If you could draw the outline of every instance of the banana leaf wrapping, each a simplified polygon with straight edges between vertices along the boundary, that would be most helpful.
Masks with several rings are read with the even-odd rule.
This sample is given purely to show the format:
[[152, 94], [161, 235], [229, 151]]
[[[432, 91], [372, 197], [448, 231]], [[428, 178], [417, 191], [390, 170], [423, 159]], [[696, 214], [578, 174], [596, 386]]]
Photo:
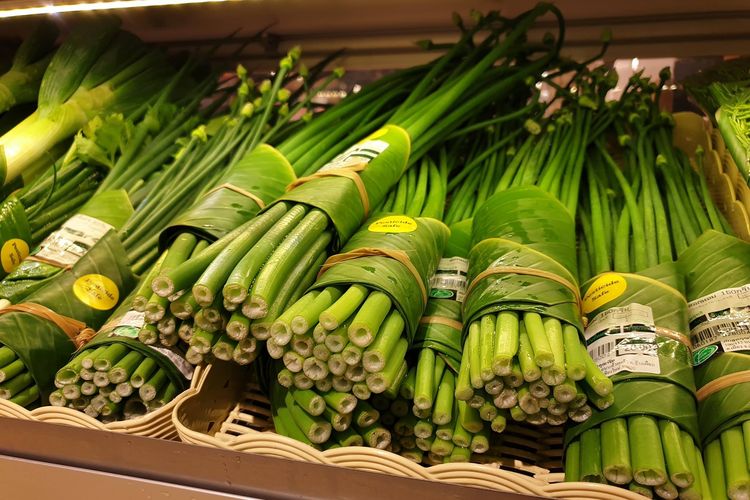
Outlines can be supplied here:
[[349, 240], [367, 217], [368, 213], [363, 205], [362, 197], [356, 183], [350, 178], [337, 175], [357, 172], [365, 189], [370, 208], [373, 209], [381, 203], [389, 190], [398, 180], [406, 167], [411, 148], [410, 135], [403, 129], [393, 125], [387, 125], [337, 157], [323, 167], [306, 182], [296, 186], [278, 200], [301, 203], [318, 208], [329, 216], [336, 230], [334, 249], [338, 248]]
[[111, 229], [119, 229], [133, 213], [133, 208], [125, 190], [114, 190], [96, 194], [92, 199], [79, 209], [77, 214], [63, 224], [60, 229], [52, 233], [14, 270], [0, 282], [0, 297], [14, 303], [19, 303], [31, 294], [53, 280], [65, 269], [71, 267]]
[[446, 225], [435, 219], [424, 217], [413, 218], [401, 215], [380, 217], [369, 221], [356, 233], [342, 249], [340, 255], [362, 251], [382, 250], [387, 251], [399, 251], [406, 255], [421, 279], [421, 284], [405, 265], [396, 259], [380, 255], [365, 255], [347, 260], [341, 260], [324, 271], [310, 289], [321, 289], [327, 286], [361, 284], [387, 294], [404, 318], [407, 337], [411, 344], [417, 330], [417, 326], [424, 310], [423, 290], [429, 290], [429, 279], [435, 271], [450, 231]]
[[[473, 220], [469, 275], [470, 286], [463, 309], [464, 324], [467, 325], [486, 314], [507, 310], [540, 313], [567, 322], [583, 332], [577, 288], [577, 271], [574, 221], [562, 204], [535, 186], [511, 189], [491, 196], [478, 210]], [[547, 276], [539, 276], [512, 272], [511, 267], [517, 267], [521, 270], [540, 271]], [[494, 268], [505, 268], [501, 273], [480, 275]]]
[[29, 243], [31, 239], [31, 232], [25, 209], [15, 196], [10, 195], [0, 206], [0, 277], [4, 277], [10, 272], [14, 270], [29, 253]]
[[138, 332], [145, 323], [144, 313], [133, 310], [131, 306], [134, 294], [130, 294], [122, 303], [103, 326], [99, 330], [94, 338], [80, 349], [88, 349], [95, 348], [101, 345], [108, 345], [118, 343], [126, 345], [129, 349], [140, 353], [145, 357], [153, 359], [162, 370], [167, 374], [170, 381], [177, 387], [180, 392], [187, 388], [188, 381], [192, 378], [193, 366], [184, 359], [184, 353], [176, 347], [150, 346], [141, 343], [138, 339]]
[[294, 171], [286, 158], [273, 147], [263, 144], [251, 151], [224, 173], [216, 186], [203, 195], [186, 211], [180, 214], [160, 235], [160, 247], [165, 250], [177, 235], [189, 231], [210, 242], [215, 241], [253, 217], [263, 208], [283, 194], [285, 189], [295, 178]]
[[590, 320], [585, 335], [589, 352], [602, 369], [615, 383], [627, 380], [640, 379], [661, 380], [678, 384], [690, 392], [695, 392], [687, 315], [687, 304], [684, 294], [684, 278], [676, 263], [664, 263], [637, 273], [606, 273], [593, 278], [583, 285], [583, 311]]
[[691, 331], [694, 348], [694, 371], [699, 401], [699, 419], [704, 443], [712, 442], [723, 430], [750, 419], [750, 382], [739, 381], [714, 392], [708, 389], [724, 376], [741, 376], [742, 372], [750, 372], [750, 274], [750, 244], [735, 237], [714, 231], [708, 231], [700, 237], [680, 256], [679, 263], [686, 277]]
[[[61, 315], [83, 322], [90, 328], [97, 329], [103, 324], [123, 297], [134, 285], [136, 280], [129, 268], [124, 250], [115, 232], [111, 230], [67, 272], [62, 273], [42, 288], [29, 296], [25, 302], [42, 305]], [[0, 343], [12, 349], [24, 363], [39, 388], [43, 401], [47, 400], [50, 392], [55, 389], [53, 384], [56, 371], [68, 361], [74, 350], [74, 343], [55, 323], [25, 312], [14, 311], [0, 315]]]
[[470, 241], [471, 220], [455, 223], [450, 227], [451, 233], [436, 271], [430, 280], [430, 297], [416, 332], [412, 349], [417, 350], [425, 347], [430, 348], [439, 354], [456, 373], [461, 363], [462, 343], [462, 321], [461, 310], [467, 284], [468, 259], [467, 259]]
[[586, 431], [612, 419], [637, 415], [648, 415], [673, 421], [692, 436], [695, 441], [699, 443], [700, 431], [698, 424], [696, 402], [694, 394], [673, 383], [655, 380], [629, 380], [615, 384], [613, 391], [614, 395], [614, 404], [604, 411], [594, 410], [592, 416], [583, 423], [570, 427], [567, 431], [565, 437], [565, 446]]

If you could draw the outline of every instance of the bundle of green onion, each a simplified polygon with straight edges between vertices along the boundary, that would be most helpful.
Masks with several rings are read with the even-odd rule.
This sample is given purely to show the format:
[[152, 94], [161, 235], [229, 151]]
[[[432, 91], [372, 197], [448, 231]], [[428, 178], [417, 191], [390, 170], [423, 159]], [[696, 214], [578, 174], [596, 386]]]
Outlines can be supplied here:
[[478, 409], [490, 401], [498, 408], [508, 412], [512, 419], [536, 424], [560, 425], [569, 419], [580, 422], [590, 417], [592, 411], [586, 400], [604, 407], [612, 403], [612, 383], [591, 360], [579, 337], [582, 327], [577, 286], [573, 221], [562, 204], [537, 188], [514, 188], [491, 196], [474, 217], [469, 273], [470, 284], [464, 305], [465, 341], [455, 392], [456, 398]]
[[750, 440], [750, 405], [746, 394], [750, 385], [746, 376], [750, 368], [750, 351], [746, 348], [750, 335], [748, 311], [748, 284], [750, 280], [750, 244], [735, 237], [707, 230], [680, 258], [679, 263], [686, 276], [695, 378], [698, 389], [698, 416], [703, 445], [705, 465], [713, 498], [741, 499], [750, 496], [750, 479], [748, 467], [748, 444]]
[[46, 401], [53, 388], [55, 370], [69, 359], [74, 349], [77, 336], [88, 328], [99, 328], [120, 301], [121, 296], [134, 285], [135, 280], [126, 263], [125, 255], [114, 231], [110, 231], [102, 238], [66, 272], [28, 296], [23, 303], [5, 308], [0, 316], [0, 341], [3, 359], [3, 397], [23, 406], [31, 406], [39, 400]]
[[286, 370], [281, 372], [298, 387], [331, 387], [340, 392], [352, 392], [358, 399], [365, 400], [373, 393], [397, 390], [407, 371], [405, 356], [425, 305], [428, 277], [433, 274], [449, 232], [447, 227], [435, 219], [421, 217], [385, 216], [370, 220], [362, 230], [356, 233], [338, 254], [328, 260], [314, 285], [298, 300], [280, 314], [267, 331], [269, 335], [266, 346], [271, 357], [283, 360]]
[[182, 359], [183, 352], [163, 348], [152, 348], [139, 342], [137, 336], [144, 323], [144, 316], [132, 310], [132, 294], [120, 306], [92, 340], [77, 352], [68, 363], [55, 373], [55, 385], [59, 388], [49, 395], [50, 405], [72, 407], [104, 422], [108, 422], [139, 417], [164, 406], [184, 390], [193, 373], [192, 367]]

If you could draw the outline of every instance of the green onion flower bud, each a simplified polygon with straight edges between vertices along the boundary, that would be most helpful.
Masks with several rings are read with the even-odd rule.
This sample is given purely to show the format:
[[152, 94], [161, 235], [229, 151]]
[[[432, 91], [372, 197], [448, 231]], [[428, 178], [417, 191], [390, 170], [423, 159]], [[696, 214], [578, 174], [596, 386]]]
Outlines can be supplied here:
[[277, 97], [278, 101], [283, 102], [281, 103], [287, 102], [291, 95], [291, 93], [288, 89], [284, 88], [281, 88], [277, 93]]

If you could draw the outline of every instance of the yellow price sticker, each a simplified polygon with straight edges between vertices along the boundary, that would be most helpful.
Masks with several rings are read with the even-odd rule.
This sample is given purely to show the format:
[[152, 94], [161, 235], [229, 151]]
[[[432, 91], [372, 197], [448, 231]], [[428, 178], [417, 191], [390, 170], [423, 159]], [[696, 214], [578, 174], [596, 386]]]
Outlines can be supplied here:
[[108, 310], [113, 308], [117, 305], [119, 298], [119, 291], [117, 285], [108, 277], [98, 274], [90, 274], [79, 277], [73, 284], [73, 292], [78, 299], [85, 304], [97, 310]]
[[385, 216], [370, 224], [368, 228], [369, 232], [384, 233], [407, 233], [415, 231], [417, 228], [417, 222], [411, 217], [398, 215], [400, 216]]
[[12, 238], [4, 243], [0, 251], [0, 262], [4, 271], [8, 273], [14, 270], [29, 254], [29, 247], [26, 241], [18, 238]]
[[627, 290], [627, 282], [624, 277], [616, 273], [604, 273], [596, 279], [587, 291], [583, 298], [583, 311], [586, 315], [622, 295]]

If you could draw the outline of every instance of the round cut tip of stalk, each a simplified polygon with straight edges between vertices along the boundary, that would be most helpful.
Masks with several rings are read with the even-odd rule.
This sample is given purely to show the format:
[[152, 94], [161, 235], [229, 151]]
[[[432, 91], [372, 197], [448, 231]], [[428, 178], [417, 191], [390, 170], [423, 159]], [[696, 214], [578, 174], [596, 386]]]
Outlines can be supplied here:
[[391, 443], [391, 435], [387, 430], [383, 429], [379, 429], [372, 432], [368, 440], [368, 443], [370, 447], [376, 448], [381, 450], [387, 448]]
[[300, 316], [295, 316], [291, 321], [291, 329], [294, 334], [299, 335], [303, 335], [309, 330], [310, 326], [304, 317]]
[[610, 465], [604, 468], [604, 474], [606, 479], [613, 483], [623, 485], [628, 484], [632, 481], [633, 477], [631, 468], [623, 464], [616, 465]]
[[57, 372], [56, 377], [56, 381], [64, 385], [75, 383], [79, 377], [79, 373], [71, 368], [64, 367]]
[[228, 321], [226, 328], [226, 332], [229, 337], [236, 341], [240, 341], [247, 337], [249, 330], [246, 325], [239, 321]]
[[198, 304], [202, 307], [206, 307], [210, 306], [213, 302], [215, 297], [213, 292], [206, 285], [197, 284], [192, 287], [193, 296]]
[[323, 312], [319, 317], [319, 324], [328, 331], [332, 331], [339, 327], [339, 323], [338, 323], [337, 319], [330, 314]]
[[387, 390], [387, 386], [385, 378], [382, 373], [375, 373], [367, 375], [366, 382], [368, 387], [372, 393], [379, 394], [384, 392]]
[[327, 365], [321, 361], [315, 358], [307, 358], [303, 364], [303, 371], [308, 377], [314, 381], [323, 380], [329, 373]]
[[228, 284], [224, 286], [222, 292], [223, 298], [227, 301], [233, 304], [239, 304], [245, 301], [246, 297], [247, 299], [248, 291], [246, 287], [235, 284]]
[[169, 297], [175, 293], [174, 284], [171, 279], [166, 276], [158, 276], [153, 279], [151, 286], [152, 290], [157, 296], [162, 297]]
[[254, 337], [258, 340], [268, 340], [271, 336], [270, 328], [273, 326], [268, 323], [254, 323], [250, 325], [250, 331]]
[[279, 346], [284, 346], [288, 344], [292, 339], [293, 333], [289, 325], [282, 321], [275, 321], [271, 326], [270, 331], [270, 335]]
[[352, 324], [349, 328], [347, 333], [350, 341], [355, 345], [363, 348], [369, 346], [373, 339], [373, 335], [366, 326], [360, 326]]
[[243, 314], [244, 314], [251, 319], [259, 319], [263, 318], [267, 315], [268, 309], [268, 303], [263, 299], [259, 297], [255, 296], [251, 296], [249, 303], [245, 303], [243, 306]]
[[649, 468], [645, 468], [643, 469], [636, 469], [633, 474], [633, 477], [636, 482], [642, 485], [651, 486], [658, 486], [664, 484], [667, 480], [665, 472]]

